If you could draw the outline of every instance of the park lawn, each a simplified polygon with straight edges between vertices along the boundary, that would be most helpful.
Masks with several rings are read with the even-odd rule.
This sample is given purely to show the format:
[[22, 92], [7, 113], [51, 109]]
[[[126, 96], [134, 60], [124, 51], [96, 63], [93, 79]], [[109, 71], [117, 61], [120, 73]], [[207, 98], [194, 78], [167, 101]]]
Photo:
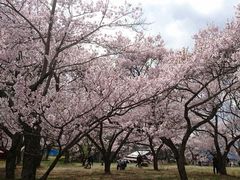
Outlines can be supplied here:
[[[66, 165], [60, 162], [57, 166], [52, 172], [49, 177], [49, 180], [109, 180], [113, 179], [120, 180], [149, 180], [153, 179], [160, 180], [175, 180], [179, 179], [177, 170], [176, 165], [164, 165], [160, 166], [160, 170], [156, 171], [152, 170], [152, 166], [148, 167], [140, 168], [135, 167], [135, 164], [129, 164], [125, 171], [116, 171], [116, 164], [112, 164], [112, 171], [111, 175], [105, 175], [103, 172], [103, 167], [100, 163], [95, 163], [92, 169], [86, 169], [82, 167], [80, 163], [72, 163]], [[190, 180], [240, 180], [240, 167], [230, 167], [226, 170], [228, 170], [229, 176], [225, 176], [213, 175], [212, 171], [212, 167], [202, 166], [204, 167], [194, 166], [186, 166], [188, 175]], [[50, 161], [43, 161], [43, 162], [37, 173], [39, 177], [45, 170]], [[0, 163], [0, 179], [4, 179], [4, 163], [2, 160]], [[18, 178], [20, 175], [21, 167], [17, 167], [16, 173]]]

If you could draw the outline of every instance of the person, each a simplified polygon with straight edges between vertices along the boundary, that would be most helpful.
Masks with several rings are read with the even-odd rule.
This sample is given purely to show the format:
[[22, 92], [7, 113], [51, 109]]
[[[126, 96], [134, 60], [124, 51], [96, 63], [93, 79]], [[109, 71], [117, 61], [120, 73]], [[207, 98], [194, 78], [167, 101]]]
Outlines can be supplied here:
[[91, 154], [87, 159], [87, 163], [85, 167], [86, 168], [92, 169], [91, 168], [93, 165], [93, 156]]
[[121, 159], [117, 161], [117, 170], [125, 170], [125, 169], [127, 166], [128, 161], [123, 159], [121, 161]]
[[143, 161], [142, 156], [139, 154], [137, 157], [137, 162], [136, 166], [141, 167], [141, 165]]
[[219, 170], [218, 165], [218, 160], [216, 156], [217, 155], [214, 155], [213, 160], [213, 170], [214, 174], [218, 174]]
[[199, 162], [198, 160], [198, 165], [201, 166], [202, 165], [200, 160]]

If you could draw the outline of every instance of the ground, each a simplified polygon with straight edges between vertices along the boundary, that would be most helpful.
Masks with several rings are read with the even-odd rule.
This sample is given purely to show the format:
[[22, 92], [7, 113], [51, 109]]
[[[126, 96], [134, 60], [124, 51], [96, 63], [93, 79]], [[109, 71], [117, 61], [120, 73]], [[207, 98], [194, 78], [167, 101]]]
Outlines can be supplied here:
[[[161, 165], [159, 171], [152, 170], [152, 166], [141, 168], [135, 167], [135, 164], [129, 164], [125, 171], [116, 171], [116, 164], [112, 165], [112, 175], [105, 175], [103, 172], [103, 166], [99, 163], [95, 163], [92, 169], [86, 169], [82, 167], [80, 163], [73, 163], [66, 165], [60, 162], [50, 175], [48, 180], [79, 180], [77, 179], [84, 180], [112, 180], [110, 179], [119, 180], [150, 180], [154, 179], [159, 180], [175, 180], [179, 179], [177, 170], [176, 165]], [[188, 175], [190, 180], [240, 180], [240, 167], [229, 167], [227, 170], [230, 176], [225, 176], [213, 175], [212, 171], [212, 167], [202, 166], [204, 167], [194, 166], [186, 166]], [[38, 171], [38, 176], [42, 174], [45, 170], [50, 161], [44, 161]], [[0, 160], [0, 180], [4, 179], [4, 162]], [[20, 174], [21, 167], [17, 167], [17, 178]]]

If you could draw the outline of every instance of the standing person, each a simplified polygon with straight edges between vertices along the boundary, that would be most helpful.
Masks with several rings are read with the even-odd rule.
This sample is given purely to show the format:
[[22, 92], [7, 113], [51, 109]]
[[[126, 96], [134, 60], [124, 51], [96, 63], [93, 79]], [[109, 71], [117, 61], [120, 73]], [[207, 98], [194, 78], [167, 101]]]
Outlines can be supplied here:
[[90, 155], [87, 160], [87, 164], [86, 164], [85, 168], [90, 168], [90, 170], [93, 165], [93, 157], [94, 156]]
[[136, 166], [141, 167], [141, 165], [143, 161], [142, 156], [139, 154], [137, 157], [137, 162]]
[[217, 155], [214, 155], [213, 160], [213, 171], [215, 175], [217, 172], [217, 175], [219, 171], [217, 170], [219, 170], [218, 167], [218, 160], [216, 156]]

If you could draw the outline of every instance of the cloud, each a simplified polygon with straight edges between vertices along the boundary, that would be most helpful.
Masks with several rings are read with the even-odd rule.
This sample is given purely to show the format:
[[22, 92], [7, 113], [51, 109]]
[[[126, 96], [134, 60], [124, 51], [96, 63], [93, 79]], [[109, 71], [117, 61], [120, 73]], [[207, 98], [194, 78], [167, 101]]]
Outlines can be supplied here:
[[219, 10], [223, 7], [224, 3], [224, 0], [130, 0], [129, 2], [133, 3], [134, 4], [141, 4], [144, 6], [160, 6], [164, 7], [169, 6], [179, 6], [177, 5], [183, 6], [181, 5], [189, 6], [197, 12], [204, 15], [208, 15], [213, 13]]
[[203, 15], [205, 15], [207, 16], [215, 13], [222, 9], [224, 5], [224, 0], [175, 0], [176, 4], [181, 4], [190, 5], [194, 11]]
[[186, 21], [174, 21], [169, 23], [165, 25], [163, 36], [165, 37], [167, 46], [175, 49], [180, 47], [185, 46], [186, 41], [190, 40], [189, 39], [189, 33], [185, 33], [188, 32], [187, 26], [185, 26], [189, 23]]
[[185, 46], [192, 47], [193, 43], [192, 37], [201, 29], [205, 28], [209, 24], [214, 24], [222, 27], [227, 21], [232, 19], [234, 15], [234, 5], [240, 3], [240, 0], [129, 0], [128, 2], [135, 4], [142, 4], [144, 15], [148, 22], [152, 22], [152, 24], [146, 28], [149, 30], [149, 34], [156, 34], [160, 33], [165, 41], [167, 47], [176, 49]]

